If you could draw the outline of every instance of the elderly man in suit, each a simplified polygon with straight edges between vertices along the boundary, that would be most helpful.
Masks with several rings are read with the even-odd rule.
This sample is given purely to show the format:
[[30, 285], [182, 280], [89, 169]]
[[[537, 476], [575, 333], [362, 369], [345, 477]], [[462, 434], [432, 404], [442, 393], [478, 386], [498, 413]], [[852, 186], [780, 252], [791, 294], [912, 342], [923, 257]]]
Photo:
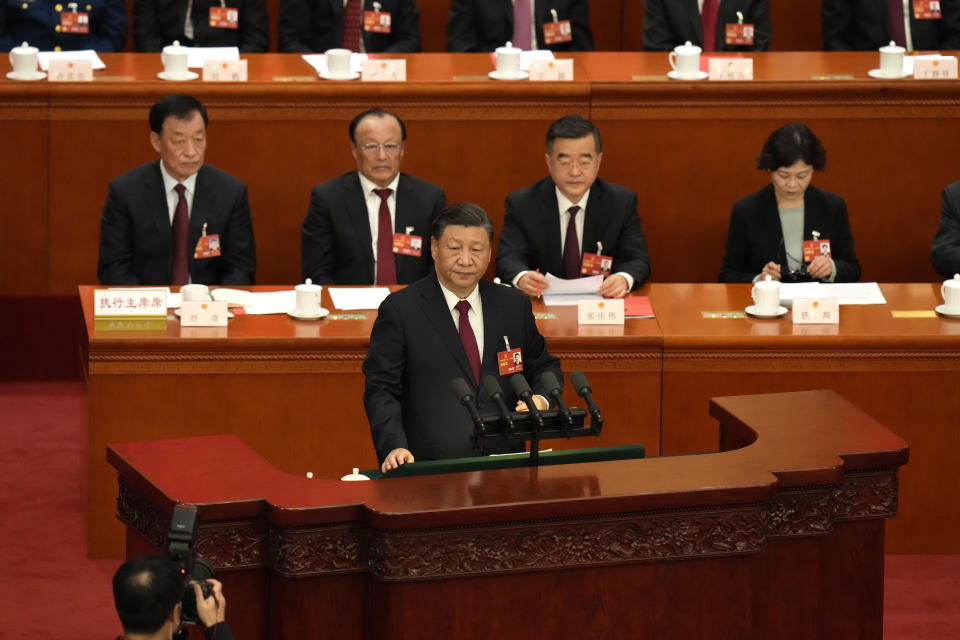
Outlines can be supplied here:
[[[708, 51], [763, 51], [769, 49], [771, 33], [771, 25], [768, 14], [770, 0], [665, 0], [644, 0], [645, 12], [643, 27], [643, 37], [644, 49], [648, 51], [668, 51], [688, 41]], [[733, 38], [727, 39], [727, 25], [741, 24], [752, 25], [752, 31], [733, 32]]]
[[[281, 0], [279, 15], [279, 51], [284, 52], [305, 53], [320, 52], [340, 47], [356, 52], [377, 53], [409, 53], [420, 52], [422, 48], [418, 6], [415, 0]], [[365, 13], [379, 19], [372, 21], [366, 20]]]
[[102, 214], [98, 270], [99, 280], [106, 285], [182, 285], [188, 282], [219, 285], [249, 285], [254, 283], [256, 260], [252, 222], [245, 183], [205, 163], [207, 113], [205, 107], [192, 96], [173, 93], [161, 99], [150, 109], [151, 143], [161, 160], [137, 167], [111, 181]]
[[405, 149], [406, 129], [400, 117], [381, 109], [373, 109], [357, 115], [350, 124], [351, 152], [358, 169], [316, 186], [312, 190], [309, 208], [302, 226], [301, 251], [303, 277], [320, 284], [408, 284], [426, 276], [432, 266], [428, 234], [433, 216], [443, 208], [445, 201], [444, 191], [435, 185], [400, 172]]
[[[593, 51], [594, 43], [590, 25], [588, 0], [468, 0], [452, 0], [446, 29], [447, 49], [451, 52], [489, 52], [509, 41], [524, 50], [539, 49], [549, 49], [555, 51]], [[545, 27], [551, 23], [558, 23], [557, 28]], [[562, 28], [560, 23], [568, 23], [570, 29]]]
[[[524, 375], [537, 395], [534, 400], [540, 410], [548, 407], [541, 378], [548, 370], [561, 379], [559, 361], [547, 351], [546, 342], [536, 327], [529, 299], [516, 290], [481, 279], [490, 260], [494, 226], [485, 212], [474, 204], [458, 203], [445, 208], [433, 221], [431, 251], [436, 272], [387, 297], [381, 305], [370, 338], [370, 346], [363, 367], [365, 378], [364, 403], [381, 469], [387, 471], [415, 459], [424, 460], [471, 456], [472, 423], [467, 411], [449, 390], [451, 380], [460, 376], [469, 381], [483, 405], [491, 403], [485, 392], [479, 390], [481, 377], [492, 374], [501, 379], [498, 354], [519, 349]], [[515, 398], [509, 384], [500, 384], [507, 402]]]
[[512, 284], [529, 295], [536, 296], [547, 287], [545, 272], [564, 278], [575, 278], [603, 273], [606, 277], [599, 292], [606, 297], [623, 297], [646, 280], [650, 272], [650, 262], [637, 208], [637, 194], [627, 188], [606, 182], [598, 177], [602, 156], [602, 145], [599, 131], [593, 123], [576, 115], [568, 115], [554, 122], [546, 135], [546, 164], [551, 176], [509, 195], [505, 203], [504, 227], [497, 253], [497, 273], [501, 280]]

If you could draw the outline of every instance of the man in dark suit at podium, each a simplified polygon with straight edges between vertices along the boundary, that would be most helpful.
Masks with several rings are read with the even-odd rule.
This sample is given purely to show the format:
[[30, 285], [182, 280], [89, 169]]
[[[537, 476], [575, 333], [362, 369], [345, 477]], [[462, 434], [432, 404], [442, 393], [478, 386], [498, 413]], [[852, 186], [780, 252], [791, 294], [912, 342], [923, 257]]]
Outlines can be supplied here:
[[433, 222], [431, 250], [436, 272], [384, 299], [371, 333], [369, 350], [364, 363], [365, 387], [364, 402], [377, 455], [384, 472], [412, 461], [474, 456], [469, 438], [473, 428], [469, 414], [451, 390], [451, 381], [458, 377], [466, 380], [484, 405], [491, 400], [478, 390], [483, 376], [493, 375], [500, 379], [507, 406], [516, 401], [499, 363], [501, 354], [519, 352], [523, 375], [532, 386], [538, 408], [547, 409], [546, 390], [540, 382], [543, 373], [551, 371], [562, 381], [559, 361], [547, 351], [546, 342], [536, 327], [529, 299], [517, 290], [481, 279], [490, 260], [494, 227], [486, 213], [474, 204], [460, 203], [446, 207]]
[[607, 298], [623, 297], [646, 280], [650, 272], [650, 262], [637, 208], [637, 195], [633, 191], [597, 178], [603, 153], [599, 131], [593, 123], [576, 115], [569, 115], [554, 122], [546, 135], [546, 163], [551, 175], [508, 196], [505, 203], [504, 227], [497, 252], [497, 273], [500, 278], [532, 296], [538, 296], [546, 286], [545, 272], [567, 279], [602, 273], [607, 274], [599, 293]]
[[308, 212], [302, 225], [301, 252], [303, 276], [318, 284], [360, 285], [379, 284], [408, 284], [426, 276], [432, 266], [429, 248], [429, 234], [432, 218], [445, 204], [444, 191], [435, 185], [400, 172], [405, 149], [406, 129], [400, 117], [381, 109], [373, 109], [356, 115], [349, 128], [356, 170], [318, 185], [312, 190]]
[[207, 113], [205, 107], [192, 96], [173, 93], [156, 102], [150, 110], [151, 144], [160, 156], [160, 160], [137, 167], [111, 181], [102, 214], [99, 252], [98, 277], [104, 285], [182, 285], [188, 282], [213, 285], [251, 285], [254, 281], [256, 259], [252, 222], [245, 183], [228, 174], [205, 163]]

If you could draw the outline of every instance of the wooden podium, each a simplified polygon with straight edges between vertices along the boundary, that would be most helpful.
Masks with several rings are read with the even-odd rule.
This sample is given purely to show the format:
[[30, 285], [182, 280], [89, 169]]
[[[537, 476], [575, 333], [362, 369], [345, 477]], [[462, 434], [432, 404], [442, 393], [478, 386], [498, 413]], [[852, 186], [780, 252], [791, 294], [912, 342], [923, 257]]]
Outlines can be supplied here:
[[741, 638], [882, 637], [884, 525], [897, 512], [897, 469], [908, 460], [908, 444], [832, 391], [808, 391], [713, 399], [709, 413], [720, 422], [720, 453], [523, 469], [508, 469], [352, 483], [309, 479], [278, 471], [233, 435], [116, 444], [108, 447], [107, 458], [119, 474], [118, 516], [126, 526], [128, 555], [162, 550], [174, 503], [197, 504], [200, 520], [195, 549], [217, 567], [228, 599], [228, 618], [238, 638], [550, 638]]

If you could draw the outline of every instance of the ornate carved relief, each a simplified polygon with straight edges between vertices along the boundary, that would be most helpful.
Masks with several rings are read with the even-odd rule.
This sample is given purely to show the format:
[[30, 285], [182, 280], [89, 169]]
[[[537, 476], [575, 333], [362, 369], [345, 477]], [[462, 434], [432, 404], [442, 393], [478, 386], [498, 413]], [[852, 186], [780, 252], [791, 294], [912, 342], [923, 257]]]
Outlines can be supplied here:
[[832, 527], [832, 487], [822, 487], [817, 489], [781, 492], [767, 507], [765, 512], [766, 530], [769, 537], [826, 535]]
[[833, 491], [833, 510], [835, 519], [842, 520], [884, 518], [896, 515], [898, 504], [898, 481], [895, 472], [883, 472], [847, 475]]
[[356, 572], [362, 570], [361, 561], [361, 533], [359, 529], [351, 527], [299, 530], [290, 529], [280, 530], [275, 529], [270, 532], [268, 544], [271, 563], [277, 572], [286, 575], [307, 575]]
[[117, 503], [117, 512], [120, 520], [138, 532], [153, 545], [162, 549], [166, 544], [166, 539], [171, 517], [146, 498], [129, 482], [124, 477], [120, 476]]

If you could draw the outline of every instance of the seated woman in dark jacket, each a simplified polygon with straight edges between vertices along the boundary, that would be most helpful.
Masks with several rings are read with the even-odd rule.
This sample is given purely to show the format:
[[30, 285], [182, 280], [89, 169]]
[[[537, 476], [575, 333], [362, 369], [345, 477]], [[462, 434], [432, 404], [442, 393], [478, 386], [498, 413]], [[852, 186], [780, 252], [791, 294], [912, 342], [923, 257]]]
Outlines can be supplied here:
[[[859, 279], [861, 271], [856, 257], [844, 198], [810, 186], [813, 173], [825, 167], [825, 151], [819, 139], [804, 124], [788, 124], [771, 133], [756, 163], [758, 168], [770, 172], [771, 184], [735, 203], [731, 214], [724, 256], [719, 276], [719, 282], [754, 282], [768, 275], [775, 280], [792, 281], [854, 282]], [[805, 253], [804, 242], [809, 242]]]

